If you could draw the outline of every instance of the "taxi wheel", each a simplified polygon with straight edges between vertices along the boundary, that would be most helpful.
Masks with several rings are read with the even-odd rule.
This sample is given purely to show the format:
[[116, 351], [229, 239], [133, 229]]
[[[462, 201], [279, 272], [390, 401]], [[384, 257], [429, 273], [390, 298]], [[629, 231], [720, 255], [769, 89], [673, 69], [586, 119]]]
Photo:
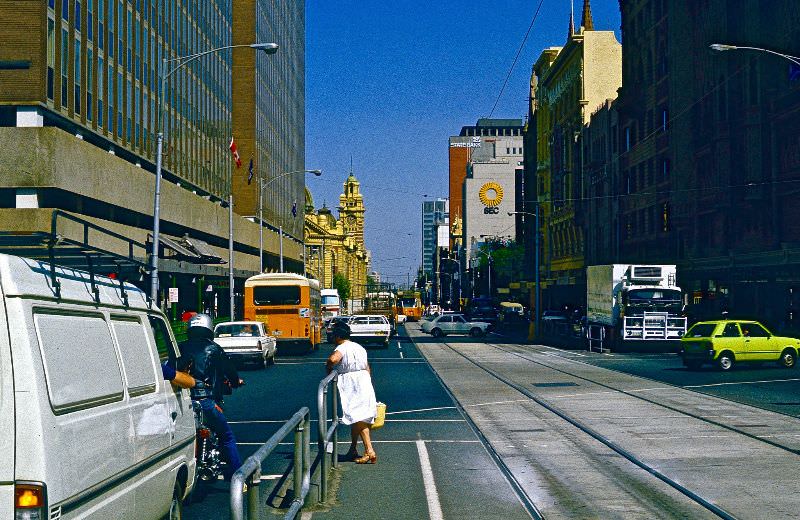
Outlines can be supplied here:
[[433, 337], [438, 338], [442, 337], [443, 336], [443, 332], [438, 328], [434, 328], [431, 333]]
[[717, 364], [719, 369], [723, 371], [728, 371], [732, 369], [735, 363], [734, 357], [732, 353], [727, 351], [720, 354], [717, 360]]
[[470, 330], [470, 336], [474, 338], [478, 338], [482, 336], [483, 332], [479, 327], [475, 327]]
[[789, 349], [785, 349], [781, 354], [780, 363], [783, 367], [788, 368], [794, 368], [796, 364], [796, 355], [793, 350]]

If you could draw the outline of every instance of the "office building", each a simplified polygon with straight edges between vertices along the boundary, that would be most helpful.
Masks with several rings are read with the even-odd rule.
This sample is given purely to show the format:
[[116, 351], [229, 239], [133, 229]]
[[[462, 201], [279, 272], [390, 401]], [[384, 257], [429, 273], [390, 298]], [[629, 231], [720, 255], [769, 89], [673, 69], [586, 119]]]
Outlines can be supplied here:
[[[0, 138], [5, 143], [0, 152], [0, 230], [28, 233], [49, 230], [52, 210], [63, 210], [143, 244], [149, 241], [152, 227], [161, 62], [233, 44], [233, 26], [246, 17], [256, 17], [254, 39], [273, 35], [285, 58], [257, 56], [254, 49], [242, 49], [256, 60], [256, 98], [245, 111], [275, 132], [282, 132], [287, 143], [266, 141], [257, 169], [272, 172], [299, 165], [302, 169], [302, 89], [304, 6], [289, 4], [278, 11], [282, 30], [268, 35], [264, 29], [272, 7], [265, 1], [244, 10], [237, 1], [213, 0], [191, 3], [175, 0], [130, 2], [119, 0], [49, 0], [0, 3]], [[175, 284], [181, 289], [181, 301], [203, 283], [227, 293], [228, 195], [234, 189], [234, 208], [242, 215], [253, 215], [240, 188], [247, 183], [249, 157], [243, 156], [243, 168], [235, 169], [229, 149], [235, 112], [239, 110], [234, 68], [239, 66], [229, 50], [204, 55], [169, 74], [164, 91], [164, 142], [161, 199], [161, 231], [164, 238], [160, 267], [162, 289]], [[234, 264], [237, 283], [259, 270], [259, 225], [238, 216], [234, 220]], [[280, 214], [291, 211], [297, 188], [293, 183], [267, 202], [268, 214], [276, 219], [263, 233], [267, 269], [278, 268]], [[285, 226], [293, 237], [283, 241], [286, 269], [302, 271], [302, 211], [298, 224], [286, 219]], [[280, 86], [266, 78], [276, 70], [264, 60], [284, 59]], [[202, 255], [177, 246], [183, 239], [205, 244]], [[116, 241], [97, 236], [95, 246], [111, 250], [122, 248]], [[283, 88], [292, 99], [268, 94]], [[187, 308], [197, 306], [197, 302], [186, 301]], [[274, 155], [280, 163], [268, 165]], [[147, 252], [136, 252], [145, 261]]]
[[[443, 198], [430, 201], [423, 201], [422, 208], [422, 268], [424, 273], [427, 274], [429, 281], [435, 276], [435, 256], [441, 241], [446, 245], [449, 241], [449, 233], [446, 231], [442, 233], [439, 227], [444, 227], [445, 231], [449, 229], [449, 199]], [[442, 234], [446, 236], [442, 240]]]

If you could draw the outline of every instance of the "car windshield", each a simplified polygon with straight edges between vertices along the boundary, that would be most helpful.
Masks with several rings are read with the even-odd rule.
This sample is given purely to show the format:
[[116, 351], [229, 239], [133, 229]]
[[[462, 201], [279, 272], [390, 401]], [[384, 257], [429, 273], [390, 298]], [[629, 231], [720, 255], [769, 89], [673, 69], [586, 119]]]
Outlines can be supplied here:
[[701, 338], [710, 337], [713, 333], [717, 326], [717, 324], [713, 323], [697, 323], [689, 329], [685, 337], [692, 338]]
[[256, 337], [260, 335], [260, 332], [258, 326], [254, 324], [223, 324], [216, 327], [215, 334], [218, 337]]

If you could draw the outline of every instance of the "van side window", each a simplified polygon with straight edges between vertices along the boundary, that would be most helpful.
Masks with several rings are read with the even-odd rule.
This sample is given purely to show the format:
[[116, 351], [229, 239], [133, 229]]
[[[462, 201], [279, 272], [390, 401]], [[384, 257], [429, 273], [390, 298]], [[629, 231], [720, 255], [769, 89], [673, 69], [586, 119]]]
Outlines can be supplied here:
[[66, 315], [35, 312], [34, 319], [44, 365], [50, 402], [55, 414], [61, 414], [123, 400], [123, 379], [115, 347], [107, 322], [99, 315]]
[[174, 360], [176, 355], [175, 353], [177, 350], [171, 340], [166, 323], [160, 318], [152, 315], [148, 316], [159, 355], [159, 363], [169, 360]]
[[138, 321], [116, 319], [112, 317], [112, 324], [120, 349], [121, 356], [129, 393], [132, 397], [156, 391], [156, 372], [151, 349], [148, 343], [146, 331], [143, 325]]

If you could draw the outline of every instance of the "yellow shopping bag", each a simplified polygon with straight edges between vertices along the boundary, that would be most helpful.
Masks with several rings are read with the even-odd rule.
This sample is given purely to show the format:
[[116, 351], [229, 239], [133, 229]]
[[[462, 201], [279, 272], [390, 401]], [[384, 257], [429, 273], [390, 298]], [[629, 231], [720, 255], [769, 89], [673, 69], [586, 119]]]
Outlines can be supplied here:
[[384, 426], [386, 411], [386, 404], [381, 402], [377, 402], [377, 414], [373, 424], [370, 425], [370, 429], [378, 429]]

